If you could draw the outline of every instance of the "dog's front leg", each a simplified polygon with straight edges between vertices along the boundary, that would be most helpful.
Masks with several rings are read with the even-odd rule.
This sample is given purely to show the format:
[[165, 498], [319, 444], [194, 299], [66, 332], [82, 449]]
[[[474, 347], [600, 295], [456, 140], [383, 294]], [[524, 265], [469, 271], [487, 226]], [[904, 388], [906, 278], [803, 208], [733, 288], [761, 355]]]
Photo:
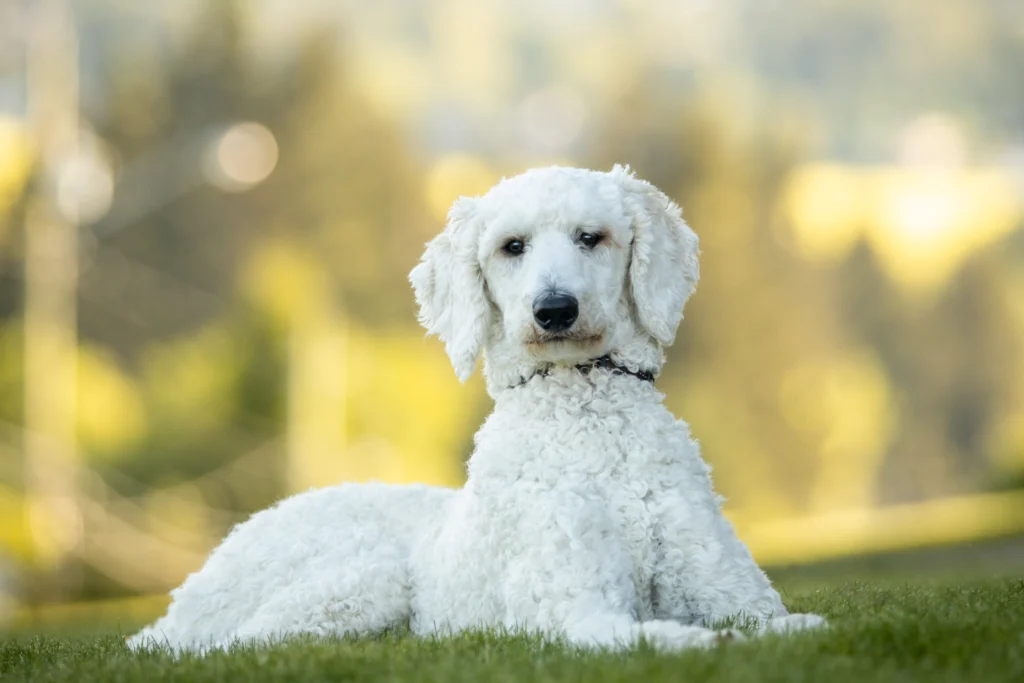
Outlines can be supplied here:
[[631, 615], [609, 610], [601, 595], [592, 594], [579, 596], [572, 607], [569, 617], [556, 630], [561, 632], [569, 643], [580, 647], [618, 649], [634, 647], [643, 641], [658, 649], [670, 651], [694, 648], [709, 648], [731, 640], [743, 640], [742, 632], [732, 629], [714, 629], [693, 625], [685, 625], [673, 620], [654, 620], [640, 621]]
[[609, 517], [605, 503], [576, 493], [564, 492], [548, 501], [534, 500], [529, 508], [521, 511], [516, 530], [516, 553], [507, 566], [504, 585], [507, 625], [564, 637], [572, 644], [584, 647], [625, 648], [645, 641], [658, 648], [670, 650], [712, 646], [726, 640], [743, 638], [739, 631], [710, 629], [697, 625], [685, 625], [672, 620], [641, 621], [637, 619], [638, 605], [632, 574], [632, 562], [618, 529]]
[[756, 563], [745, 544], [739, 539], [732, 525], [721, 512], [719, 498], [712, 492], [709, 481], [706, 490], [664, 493], [652, 502], [657, 517], [660, 544], [654, 584], [657, 617], [715, 626], [730, 620], [756, 620], [759, 630], [778, 631], [795, 631], [825, 626], [825, 619], [813, 614], [789, 614], [778, 593]]

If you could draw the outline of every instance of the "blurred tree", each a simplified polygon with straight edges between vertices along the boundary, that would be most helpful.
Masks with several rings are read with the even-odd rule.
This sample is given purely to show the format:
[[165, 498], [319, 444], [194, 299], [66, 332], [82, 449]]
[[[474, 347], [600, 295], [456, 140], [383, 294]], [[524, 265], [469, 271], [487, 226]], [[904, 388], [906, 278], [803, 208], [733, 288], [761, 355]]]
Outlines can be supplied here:
[[[325, 264], [337, 307], [372, 325], [414, 324], [412, 300], [404, 277], [434, 226], [424, 226], [418, 169], [399, 132], [367, 109], [349, 87], [335, 32], [312, 35], [295, 54], [259, 68], [246, 52], [245, 3], [221, 0], [209, 4], [184, 48], [169, 61], [112, 53], [111, 98], [95, 116], [97, 128], [122, 163], [121, 202], [151, 202], [151, 208], [128, 225], [97, 224], [97, 240], [81, 286], [83, 336], [116, 350], [123, 360], [140, 371], [153, 421], [148, 437], [136, 451], [140, 457], [119, 466], [139, 482], [165, 482], [189, 478], [215, 468], [281, 432], [283, 416], [283, 347], [271, 320], [236, 295], [239, 268], [266, 242], [284, 239], [301, 245]], [[257, 120], [274, 132], [280, 152], [277, 166], [267, 180], [246, 193], [226, 193], [202, 183], [205, 144], [228, 123]], [[267, 502], [260, 496], [236, 502], [245, 510]], [[116, 202], [111, 219], [119, 216]]]
[[741, 506], [767, 512], [793, 505], [805, 510], [920, 499], [980, 488], [989, 474], [986, 439], [1014, 399], [1021, 345], [1019, 329], [1005, 325], [1013, 317], [995, 247], [976, 255], [933, 300], [903, 294], [875, 265], [871, 248], [863, 244], [836, 266], [812, 265], [795, 248], [779, 207], [780, 185], [792, 165], [806, 155], [813, 139], [792, 125], [785, 111], [765, 107], [744, 117], [758, 122], [745, 132], [727, 115], [728, 98], [705, 90], [674, 97], [639, 87], [608, 115], [590, 163], [600, 168], [624, 161], [681, 202], [686, 218], [702, 238], [702, 276], [661, 385], [704, 443], [723, 492]]
[[[654, 92], [641, 86], [622, 100], [623, 106], [611, 113], [598, 137], [601, 141], [589, 163], [604, 168], [615, 162], [630, 163], [638, 174], [659, 186], [680, 202], [687, 220], [701, 236], [702, 274], [697, 294], [690, 304], [662, 382], [672, 406], [692, 424], [716, 470], [717, 481], [724, 494], [767, 513], [808, 504], [824, 426], [787, 424], [779, 408], [779, 395], [786, 375], [804, 359], [817, 359], [835, 350], [837, 329], [830, 321], [828, 283], [775, 239], [774, 199], [789, 162], [799, 154], [799, 140], [786, 140], [783, 126], [767, 117], [754, 135], [744, 135], [721, 114], [726, 103], [717, 93], [700, 92], [681, 97]], [[636, 83], [651, 82], [641, 75]]]
[[1020, 28], [1024, 19], [1024, 5], [1013, 0], [906, 0], [896, 3], [885, 0], [788, 0], [782, 12], [778, 3], [744, 3], [744, 50], [740, 58], [755, 77], [777, 96], [802, 94], [805, 102], [827, 126], [825, 156], [859, 162], [888, 161], [895, 150], [897, 133], [923, 110], [949, 111], [997, 145], [1020, 135], [1020, 70], [1024, 57]]
[[[189, 45], [157, 73], [134, 69], [134, 60], [116, 59], [120, 70], [112, 75], [115, 95], [99, 128], [123, 160], [126, 175], [134, 164], [160, 162], [164, 172], [153, 174], [153, 186], [136, 190], [139, 194], [177, 185], [180, 174], [202, 174], [201, 160], [186, 153], [190, 145], [204, 142], [223, 125], [251, 119], [266, 125], [275, 134], [281, 156], [271, 177], [249, 192], [229, 195], [207, 186], [188, 193], [101, 242], [101, 249], [114, 250], [156, 271], [167, 296], [185, 300], [192, 305], [152, 306], [159, 292], [121, 290], [117, 308], [130, 310], [146, 331], [137, 343], [186, 330], [222, 311], [234, 290], [237, 268], [263, 239], [283, 236], [304, 242], [328, 264], [341, 303], [349, 314], [376, 325], [411, 321], [413, 308], [404, 277], [434, 226], [424, 226], [420, 173], [399, 131], [367, 109], [349, 85], [334, 31], [312, 36], [295, 54], [272, 67], [257, 68], [246, 54], [239, 20], [245, 4], [220, 0], [210, 4]], [[131, 348], [130, 335], [108, 340], [121, 349]], [[109, 334], [109, 324], [86, 333]]]
[[1021, 371], [1021, 329], [1006, 323], [1013, 319], [999, 256], [1003, 245], [998, 245], [974, 256], [955, 278], [933, 298], [907, 297], [880, 273], [867, 246], [856, 249], [839, 269], [840, 288], [836, 302], [849, 333], [876, 350], [898, 389], [902, 420], [887, 457], [880, 483], [885, 501], [913, 500], [978, 490], [991, 479], [987, 437], [1009, 405], [1014, 405]]

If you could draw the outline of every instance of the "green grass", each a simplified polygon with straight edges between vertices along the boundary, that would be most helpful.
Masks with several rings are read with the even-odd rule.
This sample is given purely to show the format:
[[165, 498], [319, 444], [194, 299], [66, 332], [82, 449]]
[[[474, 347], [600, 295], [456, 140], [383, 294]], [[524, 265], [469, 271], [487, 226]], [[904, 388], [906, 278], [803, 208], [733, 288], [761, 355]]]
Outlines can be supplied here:
[[472, 634], [448, 641], [391, 636], [372, 639], [292, 642], [261, 651], [248, 648], [176, 661], [162, 653], [131, 654], [117, 633], [40, 634], [18, 633], [0, 637], [0, 682], [47, 681], [148, 683], [158, 681], [367, 681], [441, 681], [448, 683], [487, 681], [571, 681], [599, 683], [617, 681], [799, 681], [826, 683], [874, 681], [1024, 681], [1024, 579], [996, 579], [953, 583], [850, 583], [837, 587], [783, 591], [793, 610], [825, 613], [833, 623], [831, 630], [795, 636], [773, 636], [723, 646], [713, 651], [665, 655], [641, 647], [633, 652], [585, 654], [527, 638]]

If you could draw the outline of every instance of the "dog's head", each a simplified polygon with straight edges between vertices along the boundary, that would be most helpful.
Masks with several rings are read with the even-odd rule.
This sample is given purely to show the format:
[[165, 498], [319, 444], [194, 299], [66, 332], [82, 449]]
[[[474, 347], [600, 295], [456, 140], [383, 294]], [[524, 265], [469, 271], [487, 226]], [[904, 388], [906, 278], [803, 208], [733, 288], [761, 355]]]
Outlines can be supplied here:
[[422, 259], [410, 275], [420, 309], [420, 323], [443, 340], [458, 377], [464, 380], [471, 375], [482, 349], [501, 340], [539, 363], [579, 363], [615, 350], [616, 343], [642, 333], [654, 344], [671, 345], [686, 302], [698, 280], [698, 239], [681, 218], [680, 208], [654, 186], [633, 176], [627, 167], [615, 166], [610, 173], [560, 167], [533, 170], [500, 182], [481, 198], [460, 198], [452, 207], [446, 229], [428, 245]]

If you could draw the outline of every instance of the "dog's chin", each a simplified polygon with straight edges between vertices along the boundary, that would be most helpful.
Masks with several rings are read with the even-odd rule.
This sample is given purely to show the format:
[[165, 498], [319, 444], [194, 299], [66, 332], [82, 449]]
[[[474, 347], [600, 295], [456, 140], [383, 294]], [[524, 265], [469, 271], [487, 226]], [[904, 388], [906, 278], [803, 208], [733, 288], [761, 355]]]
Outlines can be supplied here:
[[605, 335], [599, 332], [571, 330], [563, 333], [538, 332], [533, 331], [525, 341], [525, 345], [531, 355], [539, 360], [551, 362], [581, 362], [600, 355], [604, 352]]

